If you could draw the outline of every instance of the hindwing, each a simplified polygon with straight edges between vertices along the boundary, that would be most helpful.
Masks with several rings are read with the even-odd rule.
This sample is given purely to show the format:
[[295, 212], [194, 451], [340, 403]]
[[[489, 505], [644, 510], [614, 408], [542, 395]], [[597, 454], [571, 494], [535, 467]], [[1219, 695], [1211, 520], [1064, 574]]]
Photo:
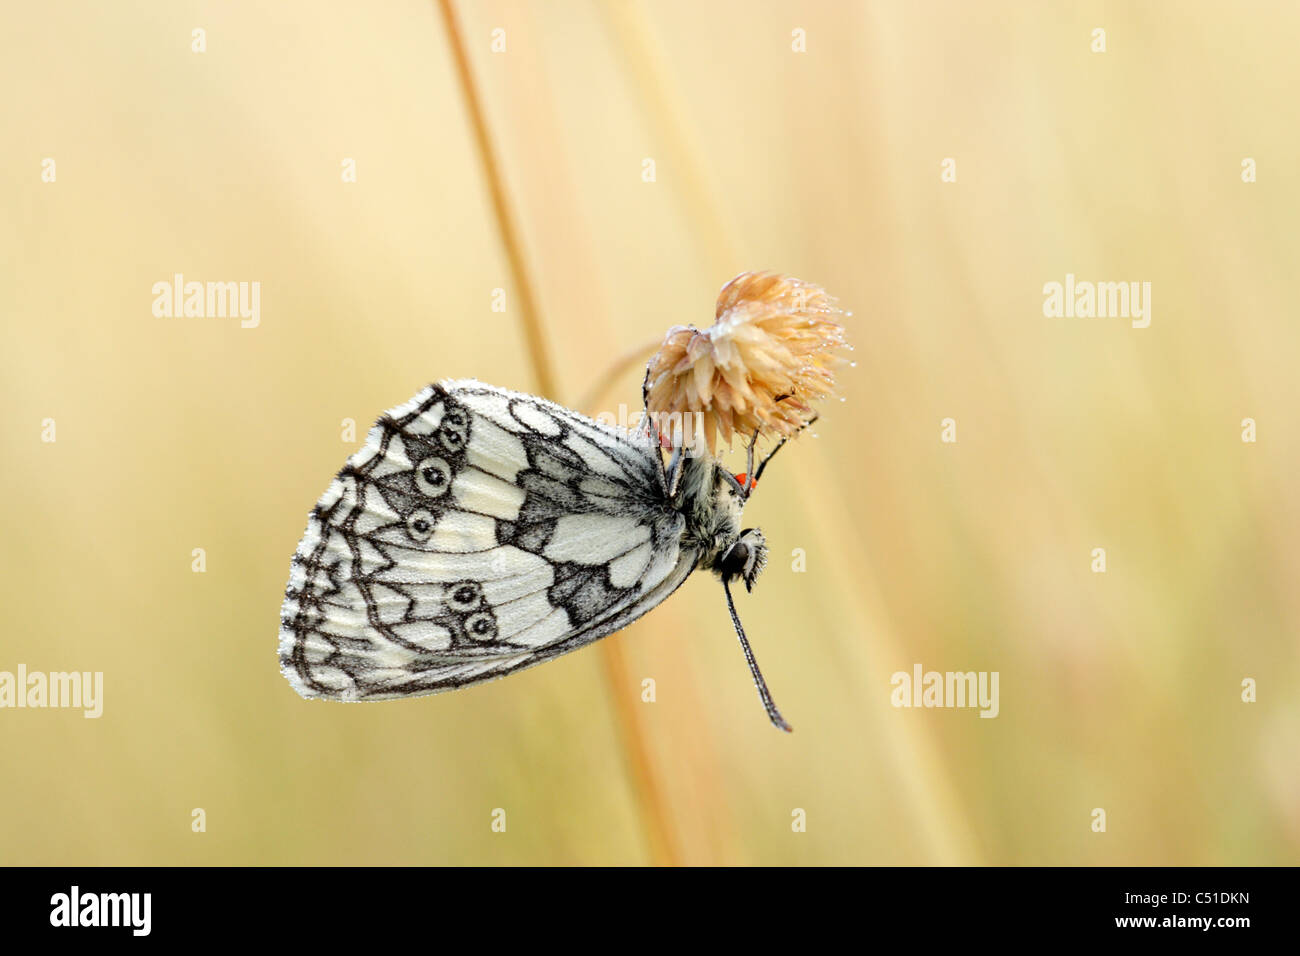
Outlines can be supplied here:
[[550, 659], [620, 629], [660, 602], [688, 576], [699, 556], [681, 547], [684, 517], [667, 504], [662, 462], [651, 435], [604, 425], [550, 402], [469, 380], [432, 385], [382, 416], [312, 511], [293, 561], [282, 612], [279, 649], [282, 672], [302, 696], [349, 700], [392, 698], [437, 692], [492, 678]]

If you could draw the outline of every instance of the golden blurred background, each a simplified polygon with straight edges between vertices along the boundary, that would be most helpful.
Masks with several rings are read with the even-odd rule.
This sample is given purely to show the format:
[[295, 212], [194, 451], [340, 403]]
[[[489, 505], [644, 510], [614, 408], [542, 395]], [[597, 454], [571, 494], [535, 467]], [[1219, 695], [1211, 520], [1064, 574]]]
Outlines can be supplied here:
[[[0, 669], [103, 671], [103, 717], [72, 710], [1, 709], [0, 861], [12, 864], [1292, 864], [1300, 860], [1300, 695], [1296, 695], [1300, 516], [1295, 262], [1300, 261], [1295, 3], [634, 2], [458, 2], [456, 36], [434, 3], [38, 3], [11, 7], [1, 41], [0, 274], [5, 597]], [[576, 403], [617, 359], [679, 323], [708, 324], [718, 287], [745, 269], [774, 269], [824, 284], [849, 309], [856, 364], [815, 430], [777, 458], [746, 513], [773, 545], [773, 564], [738, 608], [792, 736], [772, 730], [758, 703], [715, 580], [701, 575], [623, 634], [542, 667], [454, 694], [357, 706], [300, 700], [277, 671], [277, 620], [288, 569], [309, 509], [375, 417], [433, 379], [471, 377], [526, 392], [544, 387], [523, 315], [531, 291], [560, 402]], [[890, 675], [914, 667], [1000, 673], [1000, 713], [892, 707]], [[1043, 316], [1043, 285], [1066, 278], [1151, 282], [1151, 323]], [[155, 317], [153, 284], [185, 280], [260, 282], [260, 319]], [[530, 289], [514, 277], [475, 121], [482, 121]], [[627, 367], [600, 407], [639, 406], [639, 369]], [[459, 37], [479, 99], [469, 99], [451, 51]]]

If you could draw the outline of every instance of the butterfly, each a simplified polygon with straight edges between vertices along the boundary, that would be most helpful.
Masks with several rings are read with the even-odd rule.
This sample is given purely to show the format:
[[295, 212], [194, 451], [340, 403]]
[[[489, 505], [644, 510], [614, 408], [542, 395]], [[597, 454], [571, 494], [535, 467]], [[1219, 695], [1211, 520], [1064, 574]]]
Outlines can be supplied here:
[[709, 455], [692, 455], [677, 442], [666, 463], [660, 433], [649, 415], [633, 430], [607, 425], [541, 398], [462, 379], [429, 385], [408, 401], [384, 413], [315, 506], [293, 559], [281, 615], [278, 658], [283, 675], [302, 697], [349, 701], [401, 698], [456, 689], [534, 666], [619, 631], [669, 597], [695, 569], [711, 571], [721, 580], [732, 621], [764, 707], [774, 726], [789, 731], [768, 690], [736, 611], [730, 584], [740, 580], [749, 591], [768, 560], [763, 532], [740, 527], [743, 508], [780, 441], [754, 469], [756, 434], [749, 444], [747, 473], [733, 475]]

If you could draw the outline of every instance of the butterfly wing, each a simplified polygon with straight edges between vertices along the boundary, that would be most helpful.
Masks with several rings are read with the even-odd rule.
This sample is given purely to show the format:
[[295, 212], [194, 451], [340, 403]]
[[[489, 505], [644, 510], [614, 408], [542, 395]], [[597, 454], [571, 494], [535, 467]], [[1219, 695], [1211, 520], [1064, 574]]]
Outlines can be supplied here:
[[692, 571], [699, 556], [679, 546], [685, 518], [667, 505], [662, 464], [651, 436], [603, 425], [547, 401], [468, 380], [433, 385], [382, 416], [313, 510], [294, 558], [282, 612], [279, 650], [282, 673], [302, 696], [345, 700], [382, 699], [438, 692], [493, 678], [545, 661], [621, 629], [670, 595]]

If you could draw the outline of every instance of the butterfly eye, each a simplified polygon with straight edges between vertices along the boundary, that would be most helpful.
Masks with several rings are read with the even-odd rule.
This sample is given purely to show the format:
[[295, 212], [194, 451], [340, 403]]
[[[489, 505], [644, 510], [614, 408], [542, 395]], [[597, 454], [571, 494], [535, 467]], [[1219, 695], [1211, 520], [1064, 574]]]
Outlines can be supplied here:
[[415, 512], [407, 519], [407, 530], [410, 537], [417, 542], [423, 543], [431, 537], [436, 520], [431, 512], [422, 509]]
[[465, 583], [454, 587], [451, 593], [450, 602], [455, 609], [462, 611], [471, 610], [476, 607], [479, 601], [480, 593], [477, 585], [470, 583]]
[[465, 620], [465, 630], [473, 640], [486, 641], [493, 640], [497, 635], [497, 625], [492, 615], [485, 612], [478, 612]]
[[451, 484], [452, 471], [448, 463], [442, 458], [427, 458], [420, 462], [416, 469], [415, 483], [421, 492], [430, 497], [438, 497], [445, 495]]
[[732, 578], [743, 574], [749, 561], [749, 548], [745, 543], [738, 541], [725, 554], [720, 563], [719, 570], [724, 578]]
[[[734, 476], [738, 484], [743, 488], [745, 487], [747, 478], [747, 473], [739, 473]], [[754, 490], [757, 486], [757, 480], [755, 480], [750, 490]]]

